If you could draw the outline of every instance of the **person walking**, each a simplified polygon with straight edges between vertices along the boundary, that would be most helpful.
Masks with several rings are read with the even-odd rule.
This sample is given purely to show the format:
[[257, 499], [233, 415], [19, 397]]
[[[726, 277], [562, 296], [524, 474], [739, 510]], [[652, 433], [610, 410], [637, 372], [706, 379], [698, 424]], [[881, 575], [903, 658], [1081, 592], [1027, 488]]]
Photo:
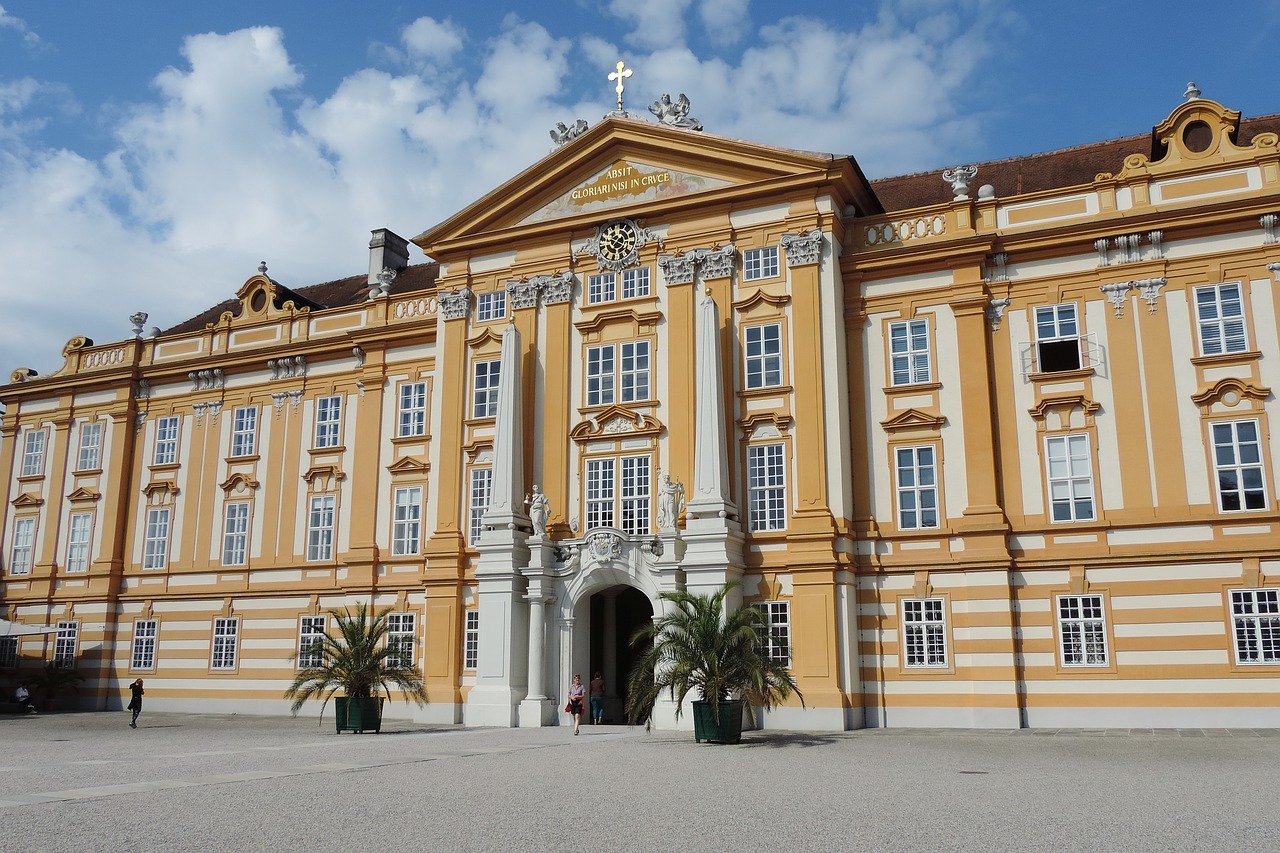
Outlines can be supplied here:
[[602, 724], [605, 701], [604, 681], [600, 672], [596, 671], [590, 683], [590, 706], [592, 714], [592, 725]]
[[572, 716], [574, 724], [574, 736], [579, 735], [580, 718], [584, 712], [585, 696], [586, 691], [579, 674], [575, 674], [567, 694], [568, 702], [566, 709]]
[[144, 689], [143, 688], [143, 679], [139, 678], [129, 685], [131, 693], [131, 698], [127, 708], [132, 711], [132, 718], [130, 723], [130, 727], [136, 729], [138, 724], [136, 722], [142, 709]]

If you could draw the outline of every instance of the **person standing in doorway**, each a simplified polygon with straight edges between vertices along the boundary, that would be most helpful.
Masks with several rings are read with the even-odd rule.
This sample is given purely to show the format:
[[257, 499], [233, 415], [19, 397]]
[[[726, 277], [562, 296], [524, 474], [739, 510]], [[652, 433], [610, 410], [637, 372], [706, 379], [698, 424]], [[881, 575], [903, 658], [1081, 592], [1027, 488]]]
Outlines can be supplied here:
[[590, 683], [590, 706], [592, 714], [592, 725], [602, 724], [605, 702], [604, 681], [600, 672], [596, 671]]
[[143, 679], [139, 678], [129, 685], [131, 693], [131, 698], [127, 707], [132, 713], [132, 718], [130, 724], [130, 728], [137, 728], [136, 722], [142, 709], [144, 689], [143, 688]]
[[567, 710], [572, 716], [574, 724], [574, 736], [579, 734], [580, 719], [584, 711], [586, 689], [582, 682], [579, 674], [575, 674], [567, 694], [568, 702]]

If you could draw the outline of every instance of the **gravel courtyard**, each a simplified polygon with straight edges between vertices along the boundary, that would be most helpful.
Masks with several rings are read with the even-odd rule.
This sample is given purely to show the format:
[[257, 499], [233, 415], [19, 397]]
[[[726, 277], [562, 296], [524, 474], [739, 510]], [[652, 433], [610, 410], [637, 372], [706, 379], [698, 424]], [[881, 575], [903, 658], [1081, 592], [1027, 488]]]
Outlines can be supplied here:
[[319, 726], [313, 710], [300, 719], [144, 713], [135, 732], [123, 712], [0, 717], [0, 848], [16, 851], [343, 851], [356, 849], [482, 851], [531, 850], [1051, 850], [1142, 851], [1279, 849], [1280, 829], [1274, 798], [1280, 787], [1280, 730], [869, 730], [830, 735], [748, 732], [741, 746], [694, 745], [692, 734], [587, 726], [579, 738], [565, 728], [510, 730], [421, 727], [391, 722], [381, 735], [334, 734], [331, 711]]

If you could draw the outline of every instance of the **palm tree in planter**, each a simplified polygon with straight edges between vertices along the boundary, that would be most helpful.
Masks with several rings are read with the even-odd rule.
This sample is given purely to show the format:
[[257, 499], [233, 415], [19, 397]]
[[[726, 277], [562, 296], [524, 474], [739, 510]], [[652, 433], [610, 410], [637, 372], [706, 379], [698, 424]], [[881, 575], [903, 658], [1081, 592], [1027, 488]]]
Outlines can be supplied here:
[[754, 707], [772, 708], [795, 694], [804, 706], [803, 696], [786, 666], [768, 655], [762, 641], [769, 626], [761, 609], [748, 605], [725, 612], [725, 596], [737, 583], [728, 583], [707, 597], [682, 591], [662, 593], [659, 597], [675, 607], [639, 630], [632, 636], [632, 644], [640, 653], [629, 676], [626, 710], [631, 723], [650, 725], [654, 704], [661, 694], [668, 691], [676, 706], [676, 719], [680, 717], [684, 701], [691, 691], [699, 697], [693, 704], [696, 741], [739, 743], [744, 703], [754, 726]]
[[285, 698], [293, 699], [292, 712], [295, 716], [306, 701], [315, 697], [322, 698], [321, 717], [328, 700], [341, 689], [344, 695], [335, 698], [336, 731], [351, 729], [358, 733], [368, 729], [380, 732], [382, 704], [390, 695], [389, 688], [393, 686], [420, 706], [428, 701], [421, 671], [412, 661], [411, 650], [389, 640], [389, 608], [371, 615], [368, 606], [362, 603], [353, 611], [349, 608], [342, 613], [330, 611], [336, 625], [336, 634], [330, 630], [297, 655], [307, 663], [284, 693]]

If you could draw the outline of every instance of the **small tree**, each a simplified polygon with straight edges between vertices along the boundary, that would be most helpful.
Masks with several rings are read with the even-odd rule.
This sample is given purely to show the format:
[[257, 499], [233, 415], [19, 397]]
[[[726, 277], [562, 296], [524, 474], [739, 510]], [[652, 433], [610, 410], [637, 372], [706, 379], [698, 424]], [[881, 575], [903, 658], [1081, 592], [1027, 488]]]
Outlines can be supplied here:
[[76, 694], [85, 677], [72, 668], [49, 661], [40, 672], [27, 679], [27, 683], [40, 698], [41, 709], [53, 710], [58, 697], [67, 689]]
[[663, 692], [669, 692], [676, 705], [676, 718], [680, 717], [684, 701], [691, 691], [711, 705], [713, 717], [718, 724], [720, 703], [735, 694], [744, 700], [754, 726], [754, 707], [773, 708], [794, 693], [804, 705], [803, 697], [787, 667], [766, 655], [762, 640], [768, 625], [763, 613], [755, 606], [741, 606], [726, 614], [724, 604], [727, 594], [737, 583], [728, 583], [707, 597], [682, 591], [662, 593], [660, 598], [674, 605], [674, 609], [637, 630], [630, 641], [640, 654], [629, 676], [626, 710], [630, 723], [650, 725], [654, 703]]
[[406, 662], [405, 650], [400, 646], [388, 643], [390, 607], [371, 616], [368, 606], [362, 603], [353, 611], [349, 608], [342, 613], [330, 612], [336, 623], [336, 635], [329, 631], [300, 654], [320, 660], [318, 664], [301, 669], [285, 693], [285, 698], [294, 700], [290, 711], [295, 715], [310, 698], [322, 698], [321, 717], [328, 701], [340, 690], [349, 698], [374, 697], [379, 691], [390, 700], [390, 686], [394, 686], [421, 707], [428, 701], [422, 674], [416, 664]]

